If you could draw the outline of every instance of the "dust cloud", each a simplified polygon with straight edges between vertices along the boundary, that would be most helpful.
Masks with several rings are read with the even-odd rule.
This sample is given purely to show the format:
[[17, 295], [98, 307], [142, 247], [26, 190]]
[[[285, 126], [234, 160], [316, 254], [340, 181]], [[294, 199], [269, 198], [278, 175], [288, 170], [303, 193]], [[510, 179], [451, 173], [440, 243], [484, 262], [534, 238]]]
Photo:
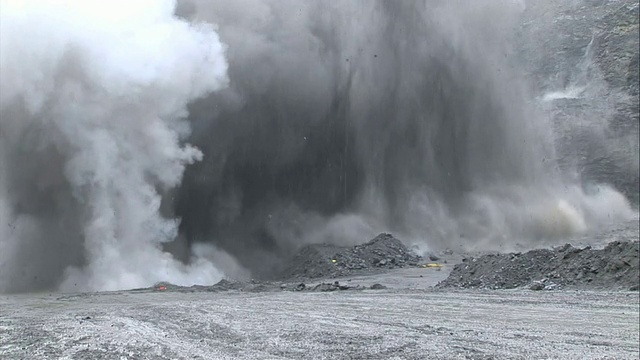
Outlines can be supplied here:
[[202, 159], [203, 153], [182, 141], [191, 133], [187, 118], [187, 104], [228, 84], [225, 49], [213, 27], [205, 24], [191, 25], [174, 17], [174, 3], [170, 1], [5, 1], [1, 3], [0, 36], [1, 86], [0, 95], [0, 291], [21, 291], [58, 285], [65, 290], [107, 290], [145, 286], [160, 280], [186, 284], [217, 281], [222, 276], [210, 260], [194, 254], [188, 266], [162, 250], [162, 243], [174, 241], [180, 221], [162, 216], [160, 207], [163, 194], [180, 183], [186, 166]]
[[513, 63], [513, 35], [525, 2], [512, 0], [452, 1], [282, 1], [82, 1], [2, 1], [0, 25], [0, 293], [57, 288], [65, 290], [105, 290], [148, 286], [160, 280], [182, 285], [214, 283], [226, 274], [267, 274], [303, 244], [326, 242], [350, 244], [366, 241], [381, 231], [392, 232], [404, 241], [430, 247], [498, 248], [516, 242], [552, 241], [635, 216], [625, 197], [605, 184], [590, 184], [589, 189], [557, 167], [551, 124], [532, 104], [518, 65]]
[[514, 63], [514, 34], [526, 4], [522, 1], [360, 1], [237, 1], [233, 2], [194, 0], [184, 6], [188, 19], [217, 23], [222, 40], [228, 45], [230, 88], [190, 107], [194, 131], [191, 140], [207, 155], [204, 161], [189, 168], [176, 197], [176, 212], [182, 216], [181, 232], [192, 242], [213, 242], [226, 249], [255, 272], [264, 272], [304, 244], [323, 242], [350, 244], [366, 241], [382, 231], [391, 231], [406, 242], [433, 248], [499, 249], [517, 243], [551, 242], [635, 216], [624, 196], [605, 184], [581, 184], [578, 176], [558, 169], [553, 130], [549, 118], [533, 105], [519, 64]]

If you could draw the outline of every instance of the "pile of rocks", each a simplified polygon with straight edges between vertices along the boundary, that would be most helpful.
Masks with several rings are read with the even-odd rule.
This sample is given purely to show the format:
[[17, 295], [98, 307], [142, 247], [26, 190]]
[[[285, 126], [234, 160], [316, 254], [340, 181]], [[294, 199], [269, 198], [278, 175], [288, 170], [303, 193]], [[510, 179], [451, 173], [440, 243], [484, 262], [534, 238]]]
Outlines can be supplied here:
[[406, 247], [402, 242], [391, 235], [382, 233], [367, 243], [350, 247], [343, 247], [325, 244], [319, 245], [309, 245], [300, 250], [291, 260], [286, 268], [281, 274], [280, 278], [286, 279], [305, 278], [338, 277], [366, 271], [374, 271], [380, 269], [391, 269], [417, 265], [422, 259]]
[[367, 287], [360, 285], [350, 286], [352, 285], [344, 285], [337, 281], [333, 283], [324, 283], [317, 284], [313, 286], [307, 286], [303, 283], [296, 286], [293, 290], [296, 291], [304, 291], [327, 292], [349, 290], [364, 290], [368, 289], [375, 290], [380, 290], [387, 289], [387, 287], [378, 283], [374, 284], [369, 287]]
[[437, 285], [441, 287], [505, 289], [526, 287], [535, 290], [563, 288], [584, 289], [637, 290], [640, 277], [639, 250], [639, 242], [616, 242], [611, 243], [601, 250], [596, 250], [589, 248], [576, 248], [568, 244], [558, 248], [535, 250], [523, 253], [498, 254], [467, 258], [455, 267], [447, 279]]

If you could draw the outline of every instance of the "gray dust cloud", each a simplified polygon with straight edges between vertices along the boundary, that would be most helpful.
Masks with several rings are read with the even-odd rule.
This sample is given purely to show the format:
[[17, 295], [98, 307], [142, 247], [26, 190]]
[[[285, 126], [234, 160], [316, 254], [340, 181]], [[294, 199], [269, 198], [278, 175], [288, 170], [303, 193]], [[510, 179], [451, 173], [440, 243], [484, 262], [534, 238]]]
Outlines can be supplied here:
[[314, 243], [353, 244], [363, 242], [384, 231], [421, 248], [503, 249], [517, 243], [535, 244], [556, 241], [637, 216], [624, 196], [606, 184], [584, 184], [558, 167], [552, 125], [534, 104], [519, 64], [514, 59], [514, 30], [526, 5], [516, 0], [295, 1], [291, 0], [156, 0], [97, 2], [7, 0], [0, 3], [0, 292], [50, 290], [110, 290], [148, 286], [163, 280], [180, 285], [213, 284], [225, 276], [266, 276], [303, 245]]

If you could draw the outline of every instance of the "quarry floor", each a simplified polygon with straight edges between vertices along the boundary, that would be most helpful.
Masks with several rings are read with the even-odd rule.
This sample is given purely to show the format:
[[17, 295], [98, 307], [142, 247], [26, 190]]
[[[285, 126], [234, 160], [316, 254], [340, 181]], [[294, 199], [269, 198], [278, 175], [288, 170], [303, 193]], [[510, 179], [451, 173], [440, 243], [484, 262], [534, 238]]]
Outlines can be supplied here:
[[518, 290], [478, 291], [437, 290], [430, 287], [447, 276], [449, 265], [442, 270], [411, 268], [381, 274], [341, 279], [341, 283], [364, 285], [380, 283], [389, 288], [382, 290], [353, 290], [329, 292], [298, 292], [276, 289], [263, 292], [224, 291], [218, 292], [131, 291], [69, 295], [51, 294], [0, 296], [0, 359], [503, 359], [637, 359], [639, 355], [639, 292], [539, 291]]

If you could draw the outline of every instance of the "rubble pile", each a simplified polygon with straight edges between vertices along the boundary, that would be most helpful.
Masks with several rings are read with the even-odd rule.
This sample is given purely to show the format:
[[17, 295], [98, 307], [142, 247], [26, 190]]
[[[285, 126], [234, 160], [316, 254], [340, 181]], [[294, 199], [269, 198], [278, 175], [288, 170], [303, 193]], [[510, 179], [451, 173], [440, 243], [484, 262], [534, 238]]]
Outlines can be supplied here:
[[449, 277], [436, 286], [441, 287], [499, 289], [526, 288], [533, 290], [547, 290], [563, 288], [580, 289], [638, 290], [639, 276], [639, 242], [615, 242], [609, 244], [603, 249], [577, 248], [568, 244], [554, 249], [543, 249], [520, 253], [485, 255], [478, 257], [465, 258], [462, 263], [456, 265]]
[[351, 285], [344, 285], [337, 281], [333, 283], [326, 283], [322, 282], [313, 286], [307, 286], [303, 283], [299, 284], [292, 290], [297, 291], [301, 291], [324, 292], [328, 292], [344, 290], [365, 290], [369, 289], [374, 290], [380, 290], [387, 289], [387, 287], [378, 283], [374, 284], [369, 287], [358, 285], [353, 286]]
[[345, 276], [360, 272], [384, 269], [391, 269], [417, 265], [422, 259], [406, 247], [402, 242], [391, 235], [382, 233], [367, 243], [350, 247], [343, 247], [325, 244], [317, 245], [310, 245], [303, 248], [293, 257], [280, 277], [284, 279], [334, 277]]

